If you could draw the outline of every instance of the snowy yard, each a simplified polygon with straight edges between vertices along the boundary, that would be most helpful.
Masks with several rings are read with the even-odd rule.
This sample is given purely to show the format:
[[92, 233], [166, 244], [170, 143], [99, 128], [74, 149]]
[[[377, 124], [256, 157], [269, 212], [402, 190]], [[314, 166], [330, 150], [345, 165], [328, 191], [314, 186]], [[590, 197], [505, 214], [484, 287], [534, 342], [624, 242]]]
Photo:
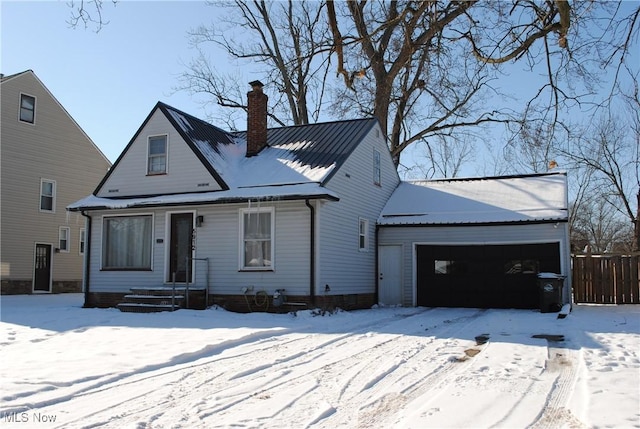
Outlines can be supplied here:
[[112, 309], [81, 309], [82, 295], [67, 295], [2, 296], [1, 308], [0, 425], [23, 428], [54, 428], [99, 427], [122, 428], [200, 428], [233, 427], [299, 428], [552, 427], [640, 427], [640, 306], [577, 306], [566, 319], [557, 319], [557, 314], [523, 310], [494, 310], [427, 308], [383, 308], [318, 316], [307, 310], [296, 315], [236, 314], [219, 309], [153, 314], [131, 314]]

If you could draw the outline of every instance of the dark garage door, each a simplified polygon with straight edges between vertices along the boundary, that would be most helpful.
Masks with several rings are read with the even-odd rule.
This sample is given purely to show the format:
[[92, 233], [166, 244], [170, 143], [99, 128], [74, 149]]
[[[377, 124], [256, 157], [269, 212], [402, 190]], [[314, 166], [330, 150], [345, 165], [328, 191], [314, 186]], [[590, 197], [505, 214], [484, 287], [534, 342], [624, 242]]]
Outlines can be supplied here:
[[417, 302], [418, 306], [439, 307], [510, 308], [539, 308], [539, 294], [537, 288], [537, 273], [542, 272], [560, 273], [559, 243], [546, 243], [542, 244], [457, 246], [429, 245], [417, 246]]

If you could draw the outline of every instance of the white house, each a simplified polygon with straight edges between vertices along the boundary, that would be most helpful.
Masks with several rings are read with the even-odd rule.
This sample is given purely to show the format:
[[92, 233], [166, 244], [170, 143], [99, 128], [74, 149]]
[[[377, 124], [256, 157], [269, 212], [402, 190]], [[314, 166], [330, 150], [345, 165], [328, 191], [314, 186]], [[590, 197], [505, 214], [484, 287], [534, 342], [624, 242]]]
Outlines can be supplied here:
[[174, 282], [180, 287], [189, 286], [191, 306], [203, 304], [196, 291], [203, 290], [208, 304], [215, 303], [238, 311], [265, 310], [274, 294], [283, 293], [288, 301], [311, 306], [334, 305], [350, 308], [366, 308], [376, 303], [376, 222], [383, 207], [400, 182], [377, 119], [365, 119], [266, 129], [267, 99], [260, 82], [253, 82], [249, 94], [248, 132], [227, 132], [162, 103], [157, 104], [92, 195], [68, 206], [69, 210], [86, 215], [89, 234], [85, 293], [87, 306], [114, 306], [129, 295], [129, 301], [136, 301], [142, 289], [173, 288]]
[[[230, 133], [160, 102], [156, 105], [93, 194], [69, 206], [69, 210], [85, 215], [88, 233], [85, 290], [87, 306], [118, 306], [122, 309], [150, 308], [152, 301], [169, 305], [168, 290], [184, 288], [192, 308], [216, 303], [237, 311], [268, 310], [283, 304], [317, 307], [369, 308], [372, 304], [536, 308], [540, 306], [536, 275], [543, 272], [569, 276], [569, 260], [566, 174], [555, 174], [400, 183], [378, 120], [364, 119], [267, 129], [267, 98], [260, 82], [253, 82], [248, 97], [248, 131]], [[568, 278], [561, 301], [569, 302]]]

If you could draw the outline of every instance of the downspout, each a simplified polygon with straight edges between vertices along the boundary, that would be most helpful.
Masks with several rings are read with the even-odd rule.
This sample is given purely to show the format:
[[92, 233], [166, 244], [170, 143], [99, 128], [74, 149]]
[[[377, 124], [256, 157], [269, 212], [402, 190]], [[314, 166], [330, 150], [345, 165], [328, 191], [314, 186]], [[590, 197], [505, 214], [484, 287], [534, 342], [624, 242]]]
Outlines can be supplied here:
[[316, 263], [315, 240], [315, 211], [314, 207], [310, 203], [308, 198], [305, 201], [306, 206], [310, 209], [310, 289], [309, 291], [310, 303], [313, 308], [315, 305], [315, 267]]
[[374, 243], [375, 249], [375, 284], [374, 303], [377, 305], [379, 302], [379, 284], [380, 276], [379, 271], [380, 273], [379, 262], [379, 248], [378, 244], [379, 234], [379, 226], [376, 222], [375, 231], [375, 245]]
[[83, 211], [81, 211], [82, 216], [87, 217], [87, 226], [85, 234], [85, 256], [84, 288], [84, 303], [83, 307], [87, 308], [88, 306], [90, 278], [90, 264], [91, 240], [92, 218]]

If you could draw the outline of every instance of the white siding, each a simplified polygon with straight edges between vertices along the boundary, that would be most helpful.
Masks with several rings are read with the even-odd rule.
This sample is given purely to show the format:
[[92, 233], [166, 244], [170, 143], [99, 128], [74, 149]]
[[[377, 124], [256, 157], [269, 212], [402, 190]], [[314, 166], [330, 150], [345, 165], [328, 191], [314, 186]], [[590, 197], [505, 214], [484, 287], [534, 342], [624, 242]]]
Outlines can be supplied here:
[[[3, 81], [1, 85], [1, 118], [0, 137], [2, 148], [0, 171], [1, 195], [1, 230], [0, 277], [9, 280], [32, 280], [35, 243], [51, 243], [55, 249], [58, 245], [59, 227], [70, 227], [70, 252], [52, 253], [53, 281], [78, 281], [82, 279], [82, 257], [78, 251], [79, 229], [84, 226], [84, 218], [79, 214], [67, 214], [65, 207], [91, 193], [108, 170], [110, 163], [36, 76], [29, 71]], [[39, 211], [41, 178], [56, 182], [55, 207], [53, 212]], [[19, 121], [20, 92], [36, 97], [35, 124]]]
[[[238, 263], [240, 234], [239, 225], [239, 213], [242, 208], [248, 208], [249, 204], [218, 205], [210, 206], [149, 210], [143, 212], [154, 214], [152, 272], [136, 272], [100, 271], [102, 215], [131, 214], [137, 212], [132, 210], [117, 210], [93, 213], [93, 232], [91, 248], [90, 292], [111, 292], [126, 293], [133, 286], [166, 286], [166, 254], [168, 250], [167, 213], [195, 210], [195, 215], [204, 217], [203, 226], [196, 228], [196, 258], [209, 258], [209, 276], [210, 294], [241, 294], [242, 287], [253, 286], [255, 291], [264, 290], [271, 294], [277, 289], [286, 289], [287, 295], [308, 295], [310, 280], [309, 273], [310, 261], [309, 256], [310, 212], [303, 202], [254, 203], [250, 206], [275, 207], [275, 240], [274, 271], [240, 272]], [[195, 261], [195, 286], [204, 287], [207, 283], [205, 261]], [[162, 239], [164, 243], [157, 243], [156, 239]]]
[[[393, 164], [382, 133], [376, 125], [363, 140], [340, 169], [333, 176], [326, 187], [339, 195], [340, 201], [321, 204], [318, 211], [318, 280], [316, 284], [316, 294], [320, 295], [324, 293], [325, 284], [331, 287], [331, 294], [353, 294], [374, 293], [376, 281], [375, 264], [376, 251], [375, 234], [376, 221], [385, 203], [400, 181]], [[367, 251], [359, 251], [359, 219], [367, 219], [369, 226], [369, 245]], [[374, 148], [381, 153], [381, 186], [374, 185]]]
[[415, 246], [423, 244], [470, 245], [483, 245], [538, 243], [560, 243], [561, 265], [562, 274], [568, 277], [566, 284], [570, 284], [570, 265], [568, 243], [566, 237], [566, 224], [557, 224], [548, 223], [542, 224], [486, 226], [478, 226], [408, 227], [381, 227], [379, 231], [379, 244], [403, 244], [402, 268], [403, 288], [403, 305], [412, 306], [416, 304], [415, 289], [416, 279], [415, 275], [416, 269], [414, 265], [415, 257]]
[[[114, 167], [113, 171], [100, 190], [98, 197], [115, 197], [193, 192], [212, 191], [221, 190], [220, 186], [186, 143], [160, 110], [156, 109], [150, 119]], [[147, 175], [148, 137], [167, 134], [167, 173], [159, 175]]]

